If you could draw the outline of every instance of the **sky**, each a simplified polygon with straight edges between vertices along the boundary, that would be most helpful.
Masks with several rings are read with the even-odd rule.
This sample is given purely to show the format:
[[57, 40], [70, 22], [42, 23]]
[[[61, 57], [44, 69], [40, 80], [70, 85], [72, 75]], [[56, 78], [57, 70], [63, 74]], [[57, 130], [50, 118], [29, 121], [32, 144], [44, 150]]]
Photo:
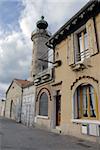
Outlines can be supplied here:
[[53, 35], [64, 23], [65, 23], [76, 13], [90, 0], [0, 0], [0, 98], [4, 97], [5, 93], [11, 82], [14, 78], [24, 79], [28, 79], [29, 78], [29, 74], [32, 55], [32, 47], [31, 34], [36, 28], [36, 23], [40, 18], [43, 15], [48, 23], [49, 24], [48, 29]]

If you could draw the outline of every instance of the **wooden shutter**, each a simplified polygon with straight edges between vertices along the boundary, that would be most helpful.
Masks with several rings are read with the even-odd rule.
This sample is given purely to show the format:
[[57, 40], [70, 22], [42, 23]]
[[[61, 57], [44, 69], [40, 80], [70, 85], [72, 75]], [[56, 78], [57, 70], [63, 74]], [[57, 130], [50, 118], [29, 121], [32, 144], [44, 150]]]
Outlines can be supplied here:
[[78, 37], [76, 33], [74, 33], [74, 62], [76, 63], [79, 59], [79, 50], [78, 41]]
[[96, 17], [96, 24], [97, 34], [98, 42], [99, 52], [100, 50], [100, 12]]
[[98, 52], [97, 47], [96, 37], [95, 33], [94, 22], [92, 17], [91, 20], [90, 18], [86, 24], [86, 28], [88, 36], [88, 43], [89, 51], [91, 56], [97, 53]]
[[74, 34], [69, 35], [71, 36], [68, 36], [67, 42], [68, 40], [67, 44], [67, 48], [68, 60], [68, 64], [70, 65], [74, 64]]

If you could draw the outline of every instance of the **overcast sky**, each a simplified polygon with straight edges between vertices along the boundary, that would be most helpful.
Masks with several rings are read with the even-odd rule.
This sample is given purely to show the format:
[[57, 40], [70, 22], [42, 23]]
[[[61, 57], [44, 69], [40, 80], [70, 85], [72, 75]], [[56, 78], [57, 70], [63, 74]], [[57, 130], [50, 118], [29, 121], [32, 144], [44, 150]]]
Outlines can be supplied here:
[[46, 20], [47, 20], [49, 25], [48, 30], [52, 33], [54, 33], [78, 11], [90, 0], [0, 0], [0, 98], [4, 94], [13, 79], [16, 78], [26, 79], [29, 77], [29, 73], [31, 61], [32, 45], [31, 39], [30, 39], [32, 30], [35, 30], [37, 20], [40, 19], [41, 15], [44, 15]]

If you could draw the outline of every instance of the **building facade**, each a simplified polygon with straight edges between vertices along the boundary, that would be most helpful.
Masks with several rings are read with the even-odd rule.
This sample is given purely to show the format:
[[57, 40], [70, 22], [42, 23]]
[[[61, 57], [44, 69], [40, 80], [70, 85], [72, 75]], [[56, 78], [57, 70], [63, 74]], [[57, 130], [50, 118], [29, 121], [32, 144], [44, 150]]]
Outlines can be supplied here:
[[[48, 25], [43, 16], [37, 23], [36, 30], [32, 32], [31, 39], [33, 43], [32, 59], [30, 75], [30, 82], [28, 82], [23, 85], [21, 81], [14, 80], [7, 91], [6, 109], [5, 114], [6, 116], [14, 119], [19, 118], [15, 116], [20, 116], [21, 121], [28, 126], [33, 124], [33, 122], [42, 127], [47, 128], [53, 131], [57, 131], [61, 133], [79, 137], [80, 138], [91, 140], [96, 140], [95, 137], [100, 136], [100, 66], [99, 68], [100, 59], [100, 3], [98, 0], [90, 1], [75, 15], [66, 23], [53, 35], [50, 34], [47, 29]], [[18, 111], [21, 107], [22, 111]]]
[[21, 118], [21, 122], [27, 126], [32, 126], [34, 123], [35, 109], [35, 94], [36, 90], [35, 92], [35, 87], [33, 83], [34, 82], [32, 82], [28, 84], [23, 88], [23, 92], [22, 105], [22, 109]]
[[55, 79], [52, 85], [53, 93], [54, 91], [53, 98], [53, 106], [55, 114], [54, 116], [56, 121], [55, 128], [59, 127], [59, 131], [63, 133], [63, 134], [67, 134], [83, 138], [83, 139], [96, 140], [95, 136], [100, 136], [100, 66], [99, 68], [100, 60], [100, 5], [100, 1], [89, 1], [84, 7], [65, 24], [50, 38], [46, 44], [54, 49], [54, 57], [55, 62], [57, 61], [61, 61], [61, 66], [55, 68]]
[[[21, 121], [24, 124], [28, 126], [32, 126], [34, 121], [35, 109], [36, 88], [36, 85], [34, 85], [34, 81], [36, 84], [36, 80], [39, 80], [40, 80], [41, 72], [44, 72], [48, 67], [48, 61], [41, 61], [44, 59], [48, 60], [48, 55], [52, 55], [49, 53], [48, 54], [49, 49], [45, 44], [50, 37], [50, 33], [47, 31], [48, 23], [45, 21], [43, 15], [40, 20], [36, 23], [36, 30], [32, 32], [31, 39], [33, 43], [32, 58], [29, 81], [21, 80], [16, 79], [12, 81], [12, 82], [6, 93], [7, 100], [6, 101], [6, 107], [5, 116], [9, 118], [11, 118], [17, 121], [17, 122]], [[49, 78], [48, 82], [49, 81], [52, 79], [48, 75], [48, 73], [52, 74], [52, 71], [50, 70], [47, 71], [47, 77], [44, 77], [46, 78], [48, 77]], [[36, 121], [36, 116], [35, 119]], [[39, 79], [38, 78], [39, 76]]]
[[22, 121], [21, 120], [21, 114], [22, 102], [23, 90], [23, 86], [24, 86], [30, 82], [26, 80], [14, 79], [8, 89], [6, 93], [6, 97], [5, 112], [5, 117], [13, 119], [17, 121], [18, 122]]

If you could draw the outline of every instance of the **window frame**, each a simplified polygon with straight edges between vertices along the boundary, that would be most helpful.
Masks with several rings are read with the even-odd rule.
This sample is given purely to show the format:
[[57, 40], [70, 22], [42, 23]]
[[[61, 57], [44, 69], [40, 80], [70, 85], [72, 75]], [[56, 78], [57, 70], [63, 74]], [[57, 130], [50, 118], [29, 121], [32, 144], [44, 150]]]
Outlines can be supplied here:
[[[48, 98], [48, 94], [46, 92], [42, 92], [39, 98], [39, 112], [38, 112], [38, 116], [42, 116], [42, 117], [48, 117], [48, 103], [49, 103], [49, 98]], [[40, 109], [41, 109], [41, 106], [40, 106], [41, 105], [41, 98], [43, 96], [44, 93], [47, 96], [47, 114], [44, 115], [43, 113], [45, 112], [43, 112], [41, 113], [41, 110]], [[42, 101], [42, 103], [45, 101]], [[42, 99], [43, 100], [43, 99]], [[42, 108], [43, 109], [43, 108]]]
[[[88, 44], [88, 48], [83, 50], [84, 51], [80, 52], [79, 39], [78, 36], [80, 34], [82, 36], [83, 48], [85, 47], [85, 42], [84, 44], [85, 39], [85, 35], [84, 37], [85, 34], [83, 34], [85, 30], [87, 34], [87, 39], [88, 37], [88, 33], [87, 32], [86, 25], [81, 26], [78, 30], [77, 29], [74, 33], [74, 48], [75, 46], [74, 51], [74, 58], [75, 62], [74, 60], [75, 64], [79, 62], [82, 62], [86, 59], [90, 57], [90, 54], [88, 53], [89, 51], [89, 46]], [[80, 56], [80, 53], [81, 53], [83, 52], [84, 55], [83, 58], [82, 60], [82, 56]], [[85, 54], [85, 52], [86, 50], [87, 52], [86, 53], [88, 54]], [[78, 54], [79, 56], [77, 56]], [[77, 58], [78, 57], [80, 58]]]
[[[95, 110], [96, 117], [91, 117], [90, 99], [89, 90], [86, 96], [88, 96], [87, 99], [88, 97], [87, 102], [88, 100], [87, 112], [88, 116], [86, 118], [83, 114], [83, 105], [82, 92], [81, 94], [82, 90], [82, 88], [80, 92], [80, 98], [81, 96], [80, 101], [77, 101], [79, 100], [78, 99], [75, 94], [78, 94], [75, 92], [77, 92], [79, 87], [80, 89], [82, 85], [82, 84], [78, 86], [75, 91], [73, 97], [73, 111], [74, 109], [73, 113], [74, 111], [73, 118], [74, 119], [80, 119], [93, 120], [97, 120], [98, 118], [98, 103], [97, 94], [94, 88], [91, 84], [85, 84], [85, 85], [87, 88], [88, 90], [90, 86], [91, 88], [92, 86], [94, 93], [95, 99], [94, 100], [95, 106], [93, 110]], [[80, 105], [79, 107], [78, 102], [80, 103]], [[84, 87], [84, 84], [83, 85]]]

